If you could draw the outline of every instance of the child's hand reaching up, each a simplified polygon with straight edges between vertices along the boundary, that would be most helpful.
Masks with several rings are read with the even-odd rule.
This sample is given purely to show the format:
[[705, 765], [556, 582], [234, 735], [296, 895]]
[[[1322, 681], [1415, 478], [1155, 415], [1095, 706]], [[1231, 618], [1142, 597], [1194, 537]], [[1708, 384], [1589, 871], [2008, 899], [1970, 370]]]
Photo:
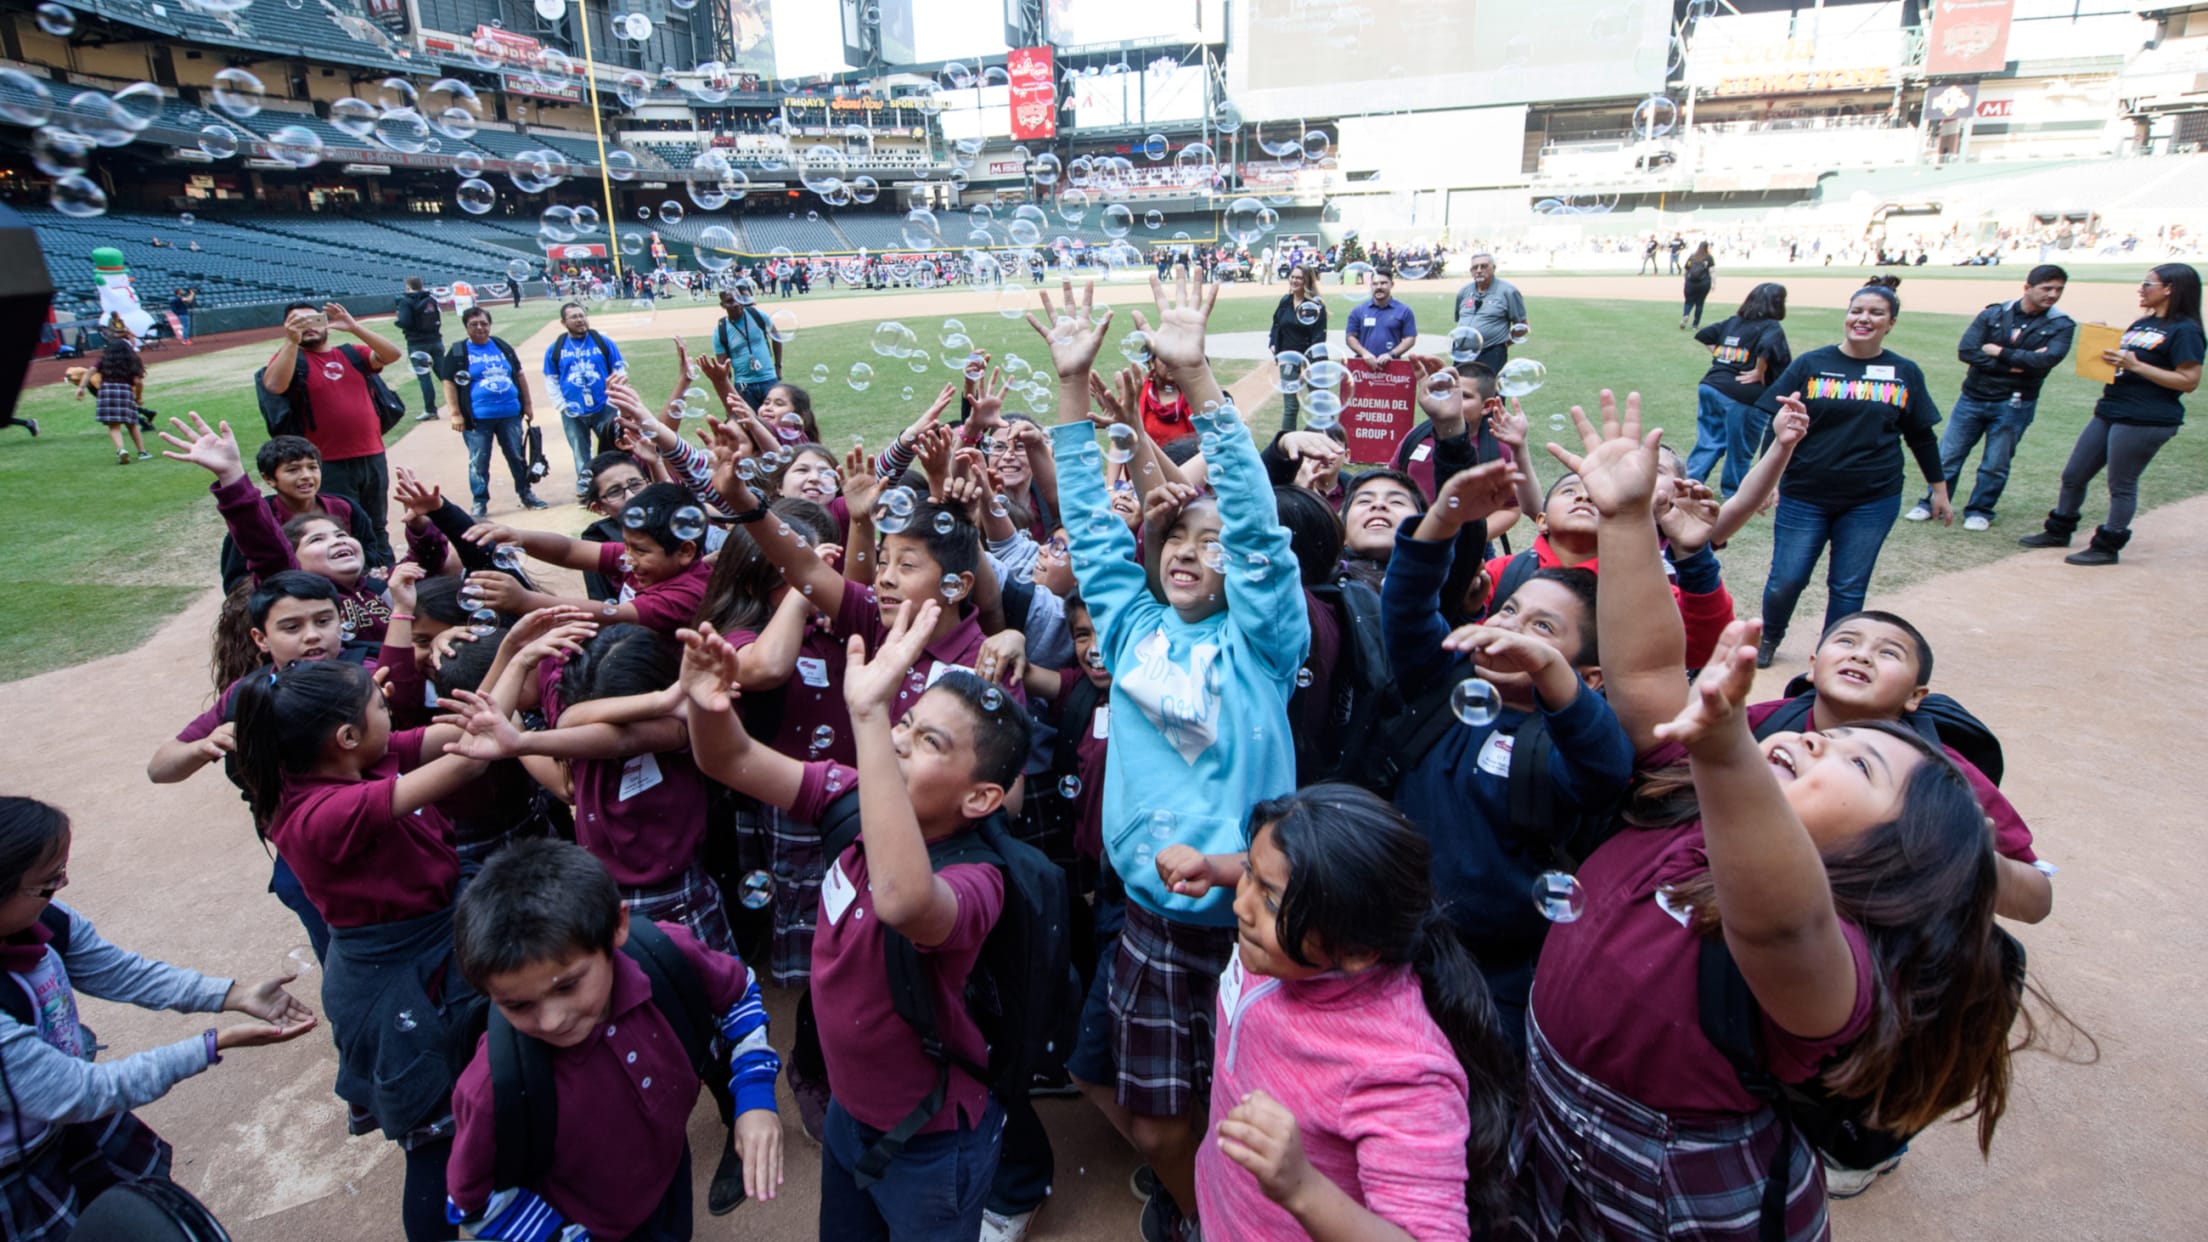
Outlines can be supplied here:
[[1202, 494], [1197, 487], [1183, 483], [1165, 483], [1152, 488], [1143, 498], [1142, 520], [1152, 539], [1145, 547], [1157, 547], [1165, 531], [1169, 530], [1183, 508]]
[[196, 411], [188, 411], [189, 422], [172, 417], [170, 421], [179, 434], [159, 433], [162, 440], [181, 451], [164, 451], [163, 457], [200, 465], [216, 475], [218, 483], [228, 485], [244, 477], [241, 452], [236, 438], [227, 421], [211, 428]]
[[1261, 1089], [1247, 1094], [1219, 1125], [1219, 1146], [1223, 1154], [1254, 1176], [1267, 1198], [1295, 1213], [1295, 1202], [1313, 1180], [1324, 1180], [1311, 1165], [1301, 1143], [1300, 1129], [1293, 1113]]
[[393, 498], [399, 502], [405, 511], [405, 520], [410, 525], [427, 519], [442, 508], [443, 500], [440, 486], [423, 484], [411, 470], [405, 467], [396, 467], [394, 471]]
[[1446, 650], [1470, 656], [1477, 667], [1500, 672], [1535, 674], [1547, 668], [1564, 666], [1564, 657], [1557, 648], [1535, 637], [1489, 625], [1473, 624], [1460, 627], [1444, 638], [1442, 645]]
[[1500, 443], [1511, 447], [1518, 460], [1523, 460], [1529, 429], [1529, 422], [1518, 399], [1512, 398], [1507, 403], [1507, 407], [1499, 406], [1488, 415], [1487, 424], [1491, 436]]
[[[1080, 301], [1076, 305], [1072, 281], [1068, 279], [1062, 282], [1063, 306], [1054, 306], [1047, 290], [1040, 293], [1044, 319], [1040, 319], [1032, 312], [1026, 313], [1025, 319], [1046, 342], [1057, 374], [1062, 381], [1070, 380], [1085, 390], [1086, 380], [1104, 340], [1113, 314], [1108, 308], [1100, 320], [1092, 319], [1093, 283], [1084, 284]], [[1199, 317], [1196, 332], [1197, 355], [1201, 361], [1202, 321]]]
[[708, 623], [703, 623], [696, 630], [682, 629], [676, 633], [684, 648], [677, 684], [695, 707], [705, 712], [722, 713], [729, 711], [738, 695], [738, 651]]
[[447, 713], [437, 718], [436, 723], [456, 727], [462, 731], [459, 737], [444, 744], [444, 753], [481, 761], [497, 760], [519, 754], [522, 744], [522, 734], [490, 698], [467, 691], [457, 691], [449, 698], [440, 698], [438, 706]]
[[1189, 898], [1200, 898], [1208, 894], [1214, 886], [1213, 868], [1208, 857], [1193, 847], [1183, 844], [1172, 844], [1158, 851], [1155, 857], [1155, 865], [1161, 881], [1172, 894]]
[[930, 599], [916, 606], [912, 600], [902, 601], [887, 634], [871, 662], [866, 658], [864, 637], [855, 635], [849, 640], [844, 686], [846, 702], [853, 720], [882, 718], [896, 698], [900, 684], [924, 647], [937, 622], [941, 609], [937, 601]]
[[1422, 541], [1442, 541], [1453, 539], [1460, 529], [1475, 522], [1484, 523], [1489, 516], [1515, 503], [1516, 472], [1509, 463], [1495, 460], [1452, 475], [1438, 489], [1434, 503], [1421, 519], [1413, 537]]
[[1218, 297], [1219, 285], [1211, 282], [1192, 289], [1190, 274], [1185, 267], [1181, 269], [1171, 292], [1154, 274], [1149, 281], [1157, 317], [1156, 327], [1149, 326], [1140, 310], [1134, 312], [1135, 325], [1148, 333], [1152, 354], [1169, 374], [1178, 375], [1207, 365], [1205, 346], [1207, 322]]
[[1735, 621], [1725, 629], [1709, 662], [1695, 680], [1685, 707], [1672, 721], [1654, 726], [1653, 736], [1660, 741], [1682, 743], [1691, 753], [1703, 744], [1721, 740], [1728, 728], [1746, 731], [1745, 707], [1754, 682], [1756, 653], [1762, 627], [1761, 621]]
[[1648, 514], [1652, 502], [1658, 470], [1657, 448], [1663, 435], [1660, 428], [1642, 434], [1639, 393], [1629, 393], [1622, 421], [1613, 392], [1605, 388], [1600, 395], [1601, 424], [1592, 423], [1581, 407], [1573, 406], [1570, 411], [1586, 452], [1577, 455], [1554, 443], [1548, 446], [1552, 455], [1581, 478], [1588, 497], [1603, 517], [1614, 517], [1634, 512]]
[[411, 614], [416, 610], [418, 584], [427, 574], [425, 568], [417, 562], [407, 561], [396, 566], [387, 577], [387, 587], [394, 612]]
[[1659, 529], [1670, 542], [1675, 557], [1682, 557], [1699, 551], [1710, 544], [1721, 512], [1721, 501], [1707, 485], [1696, 480], [1682, 479], [1674, 482], [1671, 496], [1657, 517]]

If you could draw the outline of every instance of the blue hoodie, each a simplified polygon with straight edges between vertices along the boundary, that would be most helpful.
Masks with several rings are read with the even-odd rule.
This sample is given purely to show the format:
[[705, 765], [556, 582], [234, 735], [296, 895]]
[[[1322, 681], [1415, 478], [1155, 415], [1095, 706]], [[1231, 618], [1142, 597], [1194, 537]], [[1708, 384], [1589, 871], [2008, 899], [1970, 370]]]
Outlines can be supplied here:
[[[1058, 425], [1051, 433], [1075, 571], [1113, 681], [1102, 818], [1103, 846], [1131, 899], [1156, 914], [1180, 922], [1222, 927], [1235, 923], [1229, 887], [1194, 900], [1167, 892], [1153, 865], [1158, 849], [1184, 843], [1211, 855], [1245, 850], [1246, 817], [1254, 803], [1294, 792], [1296, 768], [1286, 706], [1311, 639], [1305, 601], [1287, 530], [1279, 524], [1270, 481], [1255, 446], [1238, 420], [1229, 431], [1207, 437], [1207, 464], [1223, 522], [1226, 608], [1192, 625], [1152, 594], [1131, 533], [1109, 506], [1094, 429], [1089, 423]], [[1198, 415], [1198, 425], [1210, 432], [1212, 416]]]

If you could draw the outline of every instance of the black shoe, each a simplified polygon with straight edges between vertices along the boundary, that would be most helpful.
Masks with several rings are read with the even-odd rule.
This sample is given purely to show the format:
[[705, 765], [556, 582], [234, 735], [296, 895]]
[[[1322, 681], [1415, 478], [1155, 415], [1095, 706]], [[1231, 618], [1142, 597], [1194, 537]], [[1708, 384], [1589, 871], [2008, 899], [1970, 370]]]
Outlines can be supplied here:
[[548, 503], [532, 494], [525, 494], [520, 497], [520, 502], [525, 509], [532, 510], [544, 510], [550, 507]]
[[487, 502], [478, 502], [470, 509], [471, 517], [478, 522], [486, 520], [489, 516]]
[[2097, 566], [2119, 564], [2119, 554], [2114, 550], [2095, 544], [2062, 558], [2066, 564], [2081, 566]]
[[723, 1216], [732, 1212], [746, 1200], [742, 1159], [730, 1146], [723, 1150], [709, 1188], [708, 1209], [712, 1216]]
[[1149, 1196], [1139, 1221], [1139, 1235], [1143, 1242], [1185, 1242], [1193, 1233], [1193, 1223], [1185, 1217], [1170, 1194], [1161, 1185]]
[[1759, 640], [1756, 658], [1756, 668], [1761, 669], [1769, 669], [1773, 664], [1781, 638], [1766, 636]]
[[37, 438], [40, 433], [40, 426], [38, 420], [34, 419], [26, 419], [24, 422], [32, 438]]
[[2018, 538], [2017, 542], [2020, 546], [2031, 548], [2057, 548], [2068, 547], [2072, 541], [2067, 534], [2058, 534], [2044, 530]]

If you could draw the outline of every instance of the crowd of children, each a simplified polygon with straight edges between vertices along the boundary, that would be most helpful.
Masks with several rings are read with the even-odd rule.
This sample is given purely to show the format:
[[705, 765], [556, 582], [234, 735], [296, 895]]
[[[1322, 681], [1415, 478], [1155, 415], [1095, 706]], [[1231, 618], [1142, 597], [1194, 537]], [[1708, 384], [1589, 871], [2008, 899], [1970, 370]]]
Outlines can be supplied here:
[[[400, 469], [405, 558], [372, 565], [357, 506], [321, 495], [313, 445], [277, 436], [256, 455], [261, 495], [227, 426], [172, 419], [168, 457], [205, 468], [228, 530], [210, 706], [152, 757], [156, 783], [220, 765], [275, 859], [271, 890], [300, 920], [322, 969], [319, 1004], [133, 957], [64, 905], [69, 821], [44, 803], [0, 798], [0, 955], [14, 979], [0, 1023], [0, 1223], [9, 1237], [60, 1238], [103, 1187], [166, 1174], [169, 1149], [129, 1112], [239, 1047], [330, 1028], [353, 1134], [381, 1133], [405, 1153], [396, 1237], [674, 1240], [693, 1236], [688, 1120], [703, 1086], [725, 1122], [706, 1209], [776, 1197], [786, 1157], [776, 1078], [820, 1152], [819, 1237], [1002, 1242], [1027, 1236], [1055, 1172], [1032, 1089], [1078, 1089], [1139, 1152], [1144, 1239], [1824, 1238], [1828, 1196], [1861, 1191], [1938, 1118], [1970, 1116], [1989, 1145], [2008, 1099], [2012, 1055], [2057, 1020], [2000, 920], [2043, 920], [2053, 896], [1987, 726], [1933, 685], [1933, 637], [1839, 590], [1807, 668], [1780, 700], [1750, 701], [1800, 582], [1766, 589], [1764, 622], [1737, 621], [1718, 551], [1780, 492], [1780, 526], [1827, 503], [1899, 505], [1899, 448], [1939, 419], [1912, 363], [1880, 353], [1899, 301], [1883, 286], [1853, 299], [1845, 345], [1789, 360], [1771, 305], [1720, 326], [1724, 491], [1705, 485], [1718, 444], [1684, 462], [1609, 391], [1537, 460], [1523, 416], [1480, 363], [1422, 362], [1420, 435], [1396, 467], [1350, 476], [1338, 429], [1251, 434], [1204, 351], [1216, 285], [1152, 281], [1146, 367], [1097, 371], [1115, 316], [1069, 284], [1031, 320], [1059, 381], [1054, 427], [1009, 414], [986, 377], [945, 391], [880, 452], [828, 450], [802, 391], [755, 410], [724, 367], [700, 366], [726, 417], [651, 407], [618, 370], [604, 382], [623, 448], [590, 458], [580, 492], [600, 518], [580, 539], [489, 522]], [[146, 1005], [245, 1012], [257, 1020], [105, 1065], [88, 1064], [71, 989]], [[2198, 322], [2130, 343], [2147, 383], [2199, 375]], [[791, 1031], [769, 1031], [761, 986], [801, 989]], [[1160, 444], [1153, 393], [1173, 392], [1185, 433]], [[1761, 444], [1724, 424], [1762, 404]]]

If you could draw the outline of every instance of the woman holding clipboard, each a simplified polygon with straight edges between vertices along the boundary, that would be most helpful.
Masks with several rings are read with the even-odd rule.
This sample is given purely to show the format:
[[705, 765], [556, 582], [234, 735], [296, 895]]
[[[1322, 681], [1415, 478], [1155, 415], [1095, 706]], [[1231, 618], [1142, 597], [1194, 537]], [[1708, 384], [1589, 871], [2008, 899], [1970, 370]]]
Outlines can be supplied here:
[[2088, 547], [2066, 557], [2066, 563], [2089, 566], [2115, 564], [2129, 539], [2140, 476], [2162, 446], [2177, 434], [2184, 418], [2180, 396], [2199, 387], [2208, 341], [2201, 320], [2201, 280], [2193, 266], [2174, 262], [2153, 268], [2140, 285], [2138, 304], [2147, 313], [2126, 328], [2116, 348], [2102, 351], [2100, 361], [2116, 368], [2062, 471], [2060, 493], [2042, 531], [2018, 540], [2025, 547], [2067, 547], [2078, 526], [2087, 485], [2105, 468], [2108, 472], [2109, 510], [2105, 522], [2094, 531]]

